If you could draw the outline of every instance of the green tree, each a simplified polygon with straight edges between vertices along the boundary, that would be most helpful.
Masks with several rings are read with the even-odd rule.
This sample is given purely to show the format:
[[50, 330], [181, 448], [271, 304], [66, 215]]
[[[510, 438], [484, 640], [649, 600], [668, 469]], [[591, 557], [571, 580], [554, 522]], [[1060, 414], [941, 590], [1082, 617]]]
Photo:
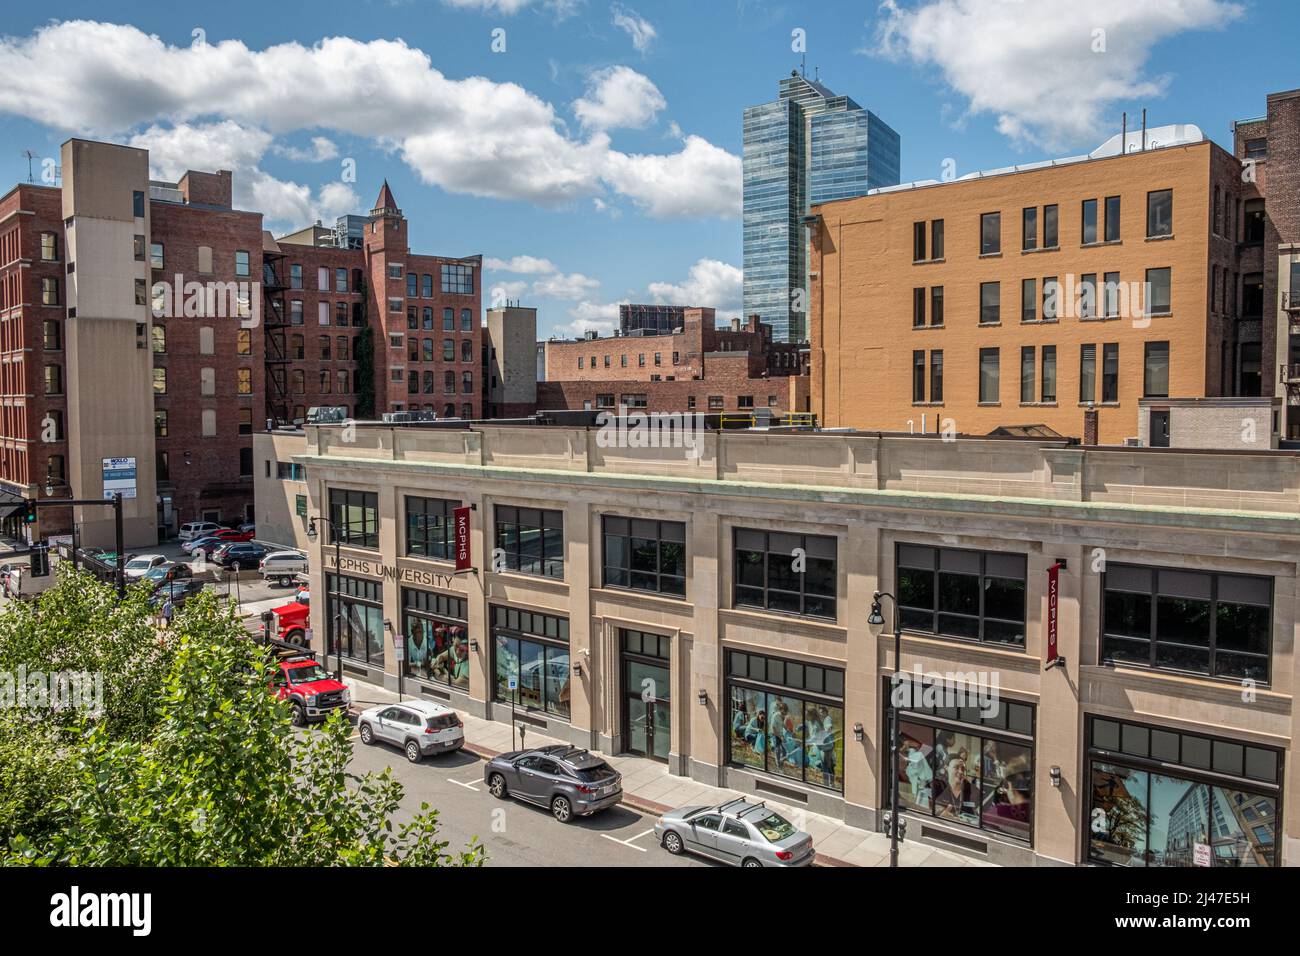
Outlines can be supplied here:
[[270, 673], [264, 650], [253, 642], [231, 613], [206, 594], [190, 601], [161, 642], [170, 661], [156, 701], [156, 718], [148, 735], [118, 735], [108, 720], [84, 717], [81, 736], [65, 745], [74, 766], [65, 764], [60, 787], [38, 832], [22, 826], [9, 842], [7, 864], [162, 866], [193, 865], [479, 865], [483, 859], [481, 844], [452, 852], [437, 838], [436, 813], [425, 805], [412, 821], [395, 829], [392, 820], [404, 792], [391, 773], [356, 775], [346, 769], [351, 755], [348, 723], [336, 714], [321, 730], [295, 734], [289, 726], [287, 708], [267, 691]]

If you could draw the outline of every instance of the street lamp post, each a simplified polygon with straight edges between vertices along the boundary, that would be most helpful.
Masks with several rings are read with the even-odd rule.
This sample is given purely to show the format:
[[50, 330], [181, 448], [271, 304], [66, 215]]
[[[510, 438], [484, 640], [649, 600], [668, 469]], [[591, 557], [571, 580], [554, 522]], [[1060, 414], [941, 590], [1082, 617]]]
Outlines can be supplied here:
[[[890, 749], [892, 765], [890, 769], [890, 867], [898, 867], [899, 809], [899, 717], [897, 701], [890, 699]], [[881, 599], [888, 597], [893, 606], [894, 622], [894, 685], [901, 679], [901, 632], [897, 602], [894, 596], [887, 592], [875, 592], [868, 620], [873, 635], [878, 636], [882, 633], [885, 622], [882, 612]]]
[[[335, 560], [334, 572], [337, 580], [341, 572], [341, 539], [331, 519], [317, 516], [310, 518], [306, 534], [309, 541], [314, 543], [319, 535], [316, 526], [317, 520], [327, 525], [334, 540]], [[339, 617], [335, 616], [333, 629], [336, 646], [336, 656], [337, 664], [335, 678], [341, 683], [343, 678], [342, 651], [342, 642], [338, 624]], [[330, 606], [330, 595], [327, 578], [323, 573], [321, 581], [324, 585], [325, 615], [328, 615]], [[322, 653], [328, 662], [328, 645]], [[330, 632], [327, 627], [327, 641]]]

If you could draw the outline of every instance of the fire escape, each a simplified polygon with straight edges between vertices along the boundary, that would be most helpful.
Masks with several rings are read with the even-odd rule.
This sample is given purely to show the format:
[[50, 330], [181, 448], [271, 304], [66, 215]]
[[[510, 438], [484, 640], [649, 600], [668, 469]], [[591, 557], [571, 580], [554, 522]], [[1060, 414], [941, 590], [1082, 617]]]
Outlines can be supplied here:
[[281, 273], [284, 267], [285, 254], [278, 251], [264, 250], [262, 291], [264, 299], [265, 377], [266, 417], [277, 425], [290, 424], [290, 408], [288, 390], [288, 366], [290, 359], [287, 351], [285, 330], [287, 323], [286, 311], [285, 282]]
[[1300, 291], [1283, 292], [1282, 299], [1283, 308], [1287, 315], [1289, 338], [1289, 352], [1287, 364], [1280, 364], [1280, 383], [1286, 387], [1288, 398], [1288, 404], [1300, 404], [1300, 362], [1296, 362], [1300, 355]]

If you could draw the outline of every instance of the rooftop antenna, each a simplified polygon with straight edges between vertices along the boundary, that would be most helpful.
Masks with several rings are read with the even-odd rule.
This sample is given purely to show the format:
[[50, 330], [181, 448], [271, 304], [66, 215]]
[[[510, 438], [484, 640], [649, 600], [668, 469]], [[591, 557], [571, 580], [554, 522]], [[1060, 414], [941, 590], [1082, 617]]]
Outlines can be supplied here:
[[29, 170], [28, 183], [34, 183], [32, 164], [33, 159], [37, 158], [37, 153], [29, 149], [25, 149], [22, 154], [27, 158]]
[[800, 71], [802, 76], [806, 79], [806, 54], [801, 53], [801, 62]]
[[1146, 117], [1147, 112], [1146, 108], [1143, 108], [1142, 115], [1142, 135], [1141, 148], [1145, 152], [1146, 144], [1147, 116]]

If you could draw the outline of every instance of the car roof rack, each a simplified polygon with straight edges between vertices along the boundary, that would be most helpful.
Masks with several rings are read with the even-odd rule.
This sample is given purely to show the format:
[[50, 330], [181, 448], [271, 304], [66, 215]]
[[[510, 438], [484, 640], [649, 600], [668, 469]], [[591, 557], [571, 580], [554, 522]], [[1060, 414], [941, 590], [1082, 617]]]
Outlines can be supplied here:
[[725, 812], [730, 808], [738, 804], [745, 804], [749, 801], [744, 797], [739, 797], [726, 802], [718, 807], [718, 812]]

